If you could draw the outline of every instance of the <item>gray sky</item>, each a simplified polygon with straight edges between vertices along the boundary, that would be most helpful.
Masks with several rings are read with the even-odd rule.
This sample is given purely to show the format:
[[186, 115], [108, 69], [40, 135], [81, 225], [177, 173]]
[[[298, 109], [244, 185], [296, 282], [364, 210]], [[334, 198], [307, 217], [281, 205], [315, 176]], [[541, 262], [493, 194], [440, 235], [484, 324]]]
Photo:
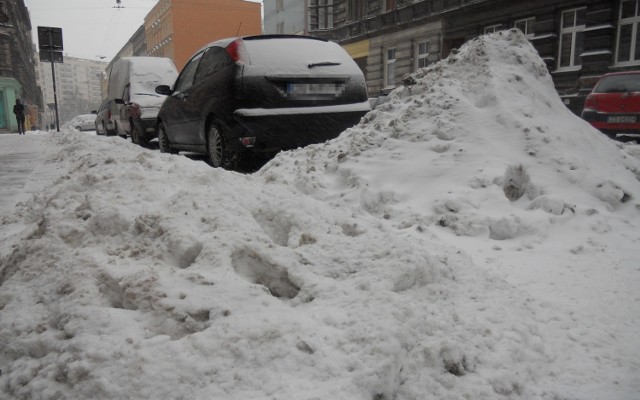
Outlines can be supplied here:
[[126, 42], [144, 22], [144, 18], [158, 0], [121, 0], [121, 4], [124, 8], [114, 8], [117, 4], [115, 0], [24, 0], [30, 13], [35, 44], [37, 45], [37, 26], [61, 27], [63, 34], [64, 53], [73, 57], [100, 60], [100, 56], [105, 57], [103, 61], [110, 61]]

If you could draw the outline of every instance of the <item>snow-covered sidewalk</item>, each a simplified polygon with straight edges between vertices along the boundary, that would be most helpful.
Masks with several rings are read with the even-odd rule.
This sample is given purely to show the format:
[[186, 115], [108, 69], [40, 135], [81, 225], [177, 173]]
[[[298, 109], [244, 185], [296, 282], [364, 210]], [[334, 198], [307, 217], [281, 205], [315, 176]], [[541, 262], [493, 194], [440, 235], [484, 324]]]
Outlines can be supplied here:
[[[46, 187], [51, 185], [56, 173], [54, 164], [46, 164], [45, 161], [48, 157], [47, 133], [38, 131], [36, 132], [29, 132], [25, 135], [11, 134], [0, 135], [0, 217], [4, 216], [6, 221], [9, 216], [15, 216], [15, 205], [30, 200], [33, 196], [43, 192]], [[0, 231], [0, 254], [4, 254], [20, 237], [15, 234], [24, 228], [21, 223], [15, 221], [12, 223], [5, 223]]]
[[46, 156], [41, 132], [30, 132], [23, 136], [16, 134], [6, 134], [0, 135], [0, 210], [12, 209], [17, 202], [30, 198], [32, 194], [41, 189], [43, 184], [47, 183], [47, 174], [41, 167]]

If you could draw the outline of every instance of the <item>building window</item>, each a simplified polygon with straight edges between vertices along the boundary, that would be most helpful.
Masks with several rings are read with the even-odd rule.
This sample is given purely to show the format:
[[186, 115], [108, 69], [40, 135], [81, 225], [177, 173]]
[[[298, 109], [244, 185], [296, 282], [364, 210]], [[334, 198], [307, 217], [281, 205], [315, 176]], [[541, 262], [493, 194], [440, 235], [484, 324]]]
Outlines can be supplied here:
[[317, 0], [316, 7], [316, 14], [318, 18], [318, 29], [329, 29], [333, 28], [333, 0]]
[[366, 14], [365, 10], [366, 0], [348, 0], [349, 8], [349, 21], [359, 21], [363, 19]]
[[395, 87], [395, 74], [396, 52], [396, 48], [391, 48], [386, 50], [385, 55], [385, 71], [386, 69], [384, 87]]
[[640, 40], [638, 26], [640, 21], [638, 0], [622, 0], [620, 4], [618, 30], [616, 49], [616, 63], [636, 63], [640, 62]]
[[583, 31], [585, 27], [585, 20], [586, 8], [580, 8], [563, 11], [562, 16], [560, 36], [558, 64], [558, 69], [580, 67], [581, 63], [580, 55], [583, 51], [584, 47], [584, 40]]
[[534, 30], [535, 18], [533, 17], [531, 18], [523, 19], [515, 21], [514, 26], [516, 28], [523, 32], [526, 38], [530, 39], [534, 37]]
[[500, 24], [496, 24], [494, 25], [490, 25], [485, 27], [484, 30], [484, 34], [487, 34], [496, 32], [500, 30], [501, 30], [502, 25]]
[[284, 6], [283, 1], [285, 0], [276, 0], [276, 12], [280, 12], [284, 11]]
[[279, 22], [277, 25], [277, 34], [284, 34], [284, 22]]
[[392, 10], [396, 8], [396, 0], [384, 0], [385, 8], [385, 10], [383, 11], [387, 12]]
[[416, 61], [416, 69], [423, 68], [429, 64], [428, 60], [429, 52], [428, 54], [429, 46], [429, 42], [425, 41], [421, 42], [418, 42], [416, 48], [416, 53], [415, 57]]

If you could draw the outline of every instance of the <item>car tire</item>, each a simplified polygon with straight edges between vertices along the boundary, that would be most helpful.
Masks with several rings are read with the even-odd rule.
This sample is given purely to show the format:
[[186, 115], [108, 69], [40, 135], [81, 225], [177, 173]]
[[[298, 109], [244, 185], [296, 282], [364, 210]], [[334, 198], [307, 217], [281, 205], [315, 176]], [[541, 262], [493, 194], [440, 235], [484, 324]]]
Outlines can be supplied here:
[[95, 124], [95, 127], [96, 135], [101, 135], [98, 124]]
[[131, 143], [136, 144], [138, 144], [138, 131], [131, 124]]
[[127, 134], [121, 135], [118, 129], [117, 123], [114, 128], [114, 131], [115, 135], [116, 135], [122, 138], [126, 139], [127, 138]]
[[235, 156], [229, 149], [224, 135], [218, 125], [214, 123], [210, 123], [207, 132], [207, 141], [206, 146], [208, 163], [215, 168], [234, 169], [236, 160]]
[[81, 131], [82, 130], [80, 126], [76, 126], [75, 129], [79, 131]]
[[149, 143], [136, 126], [132, 123], [131, 124], [131, 139], [133, 143], [137, 144], [142, 147], [147, 148], [149, 145]]
[[139, 137], [138, 132], [134, 125], [130, 121], [131, 131], [131, 139], [132, 143], [140, 145], [139, 144]]
[[172, 148], [164, 125], [161, 122], [158, 126], [158, 146], [161, 153], [177, 154], [177, 151]]
[[103, 121], [102, 125], [103, 129], [103, 134], [106, 136], [110, 136], [110, 132], [109, 131], [106, 127], [106, 126]]

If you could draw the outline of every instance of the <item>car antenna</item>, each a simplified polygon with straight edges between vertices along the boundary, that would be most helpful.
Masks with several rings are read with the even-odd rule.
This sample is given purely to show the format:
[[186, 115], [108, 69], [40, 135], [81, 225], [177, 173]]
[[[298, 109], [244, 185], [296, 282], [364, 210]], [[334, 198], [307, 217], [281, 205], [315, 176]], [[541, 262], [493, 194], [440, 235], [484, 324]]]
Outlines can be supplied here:
[[242, 20], [241, 20], [236, 34], [236, 38], [238, 36], [241, 28], [242, 22]]

